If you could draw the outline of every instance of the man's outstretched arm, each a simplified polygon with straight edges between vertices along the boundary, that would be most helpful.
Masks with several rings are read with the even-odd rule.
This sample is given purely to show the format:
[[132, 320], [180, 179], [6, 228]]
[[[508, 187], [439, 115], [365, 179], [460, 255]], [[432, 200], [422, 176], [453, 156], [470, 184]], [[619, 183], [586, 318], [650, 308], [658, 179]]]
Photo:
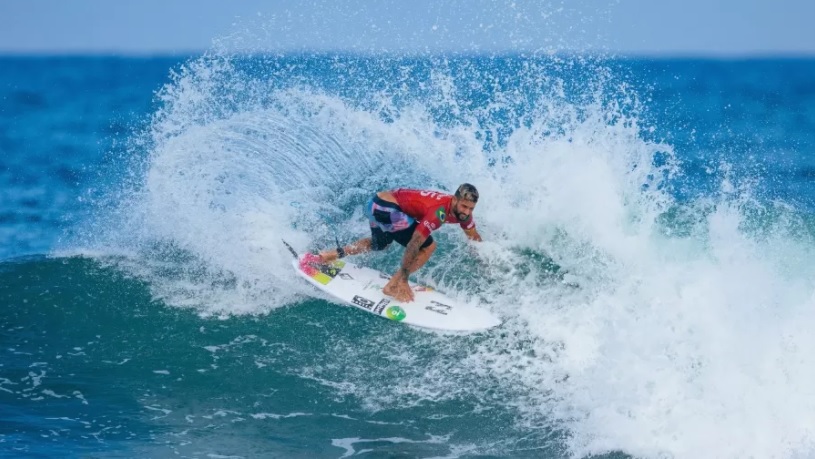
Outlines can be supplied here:
[[467, 229], [463, 230], [466, 236], [471, 240], [478, 241], [476, 242], [481, 242], [482, 240], [481, 236], [475, 228], [470, 228], [472, 229]]
[[408, 280], [412, 267], [416, 264], [420, 256], [421, 246], [427, 238], [418, 231], [413, 234], [406, 248], [403, 257], [401, 266], [391, 278], [383, 289], [384, 293], [393, 297], [399, 301], [409, 302], [414, 300], [414, 295], [409, 285]]
[[403, 255], [402, 264], [398, 272], [407, 281], [411, 271], [411, 268], [415, 263], [418, 257], [422, 246], [427, 238], [417, 230], [412, 236], [407, 246], [406, 247]]

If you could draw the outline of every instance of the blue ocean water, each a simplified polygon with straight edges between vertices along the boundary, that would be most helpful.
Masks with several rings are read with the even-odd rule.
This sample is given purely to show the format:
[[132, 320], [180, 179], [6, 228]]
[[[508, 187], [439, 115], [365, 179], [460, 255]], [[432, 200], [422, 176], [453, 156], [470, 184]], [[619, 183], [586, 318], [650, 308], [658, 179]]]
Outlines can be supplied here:
[[[212, 55], [172, 58], [72, 57], [0, 57], [0, 456], [7, 457], [707, 457], [809, 457], [815, 455], [815, 360], [811, 327], [815, 320], [815, 191], [815, 59], [702, 60], [510, 55], [490, 56]], [[471, 247], [453, 227], [437, 233], [440, 249], [418, 278], [448, 293], [496, 312], [506, 322], [494, 331], [466, 336], [425, 332], [332, 304], [293, 274], [281, 238], [306, 251], [366, 234], [361, 205], [372, 191], [407, 185], [449, 190], [464, 180], [477, 184], [483, 197], [474, 215], [486, 242]], [[397, 267], [400, 251], [363, 256], [362, 262], [386, 271]]]

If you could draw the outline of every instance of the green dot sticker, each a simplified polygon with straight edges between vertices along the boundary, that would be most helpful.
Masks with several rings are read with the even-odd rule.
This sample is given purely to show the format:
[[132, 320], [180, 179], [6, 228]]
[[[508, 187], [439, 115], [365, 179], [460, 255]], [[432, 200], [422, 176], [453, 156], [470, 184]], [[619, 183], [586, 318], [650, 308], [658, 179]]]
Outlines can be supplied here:
[[401, 307], [397, 306], [390, 306], [386, 311], [386, 316], [390, 319], [396, 321], [402, 321], [406, 317], [406, 313]]

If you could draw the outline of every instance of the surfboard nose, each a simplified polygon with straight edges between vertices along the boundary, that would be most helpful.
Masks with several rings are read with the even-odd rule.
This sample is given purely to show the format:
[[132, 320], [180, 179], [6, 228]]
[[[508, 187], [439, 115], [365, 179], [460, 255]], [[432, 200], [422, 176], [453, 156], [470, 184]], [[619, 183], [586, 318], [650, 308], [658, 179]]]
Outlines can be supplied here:
[[472, 307], [467, 311], [467, 315], [471, 321], [472, 327], [476, 327], [480, 330], [485, 330], [499, 326], [502, 322], [500, 319], [488, 311], [480, 308]]

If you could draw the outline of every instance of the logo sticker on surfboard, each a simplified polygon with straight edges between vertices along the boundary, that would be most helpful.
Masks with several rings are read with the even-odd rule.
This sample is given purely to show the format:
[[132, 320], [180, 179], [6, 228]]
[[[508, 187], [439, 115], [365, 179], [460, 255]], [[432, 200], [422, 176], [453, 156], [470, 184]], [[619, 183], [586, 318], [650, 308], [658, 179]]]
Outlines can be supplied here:
[[402, 321], [406, 316], [406, 312], [400, 307], [395, 305], [387, 308], [386, 312], [386, 316], [390, 319], [396, 321]]

